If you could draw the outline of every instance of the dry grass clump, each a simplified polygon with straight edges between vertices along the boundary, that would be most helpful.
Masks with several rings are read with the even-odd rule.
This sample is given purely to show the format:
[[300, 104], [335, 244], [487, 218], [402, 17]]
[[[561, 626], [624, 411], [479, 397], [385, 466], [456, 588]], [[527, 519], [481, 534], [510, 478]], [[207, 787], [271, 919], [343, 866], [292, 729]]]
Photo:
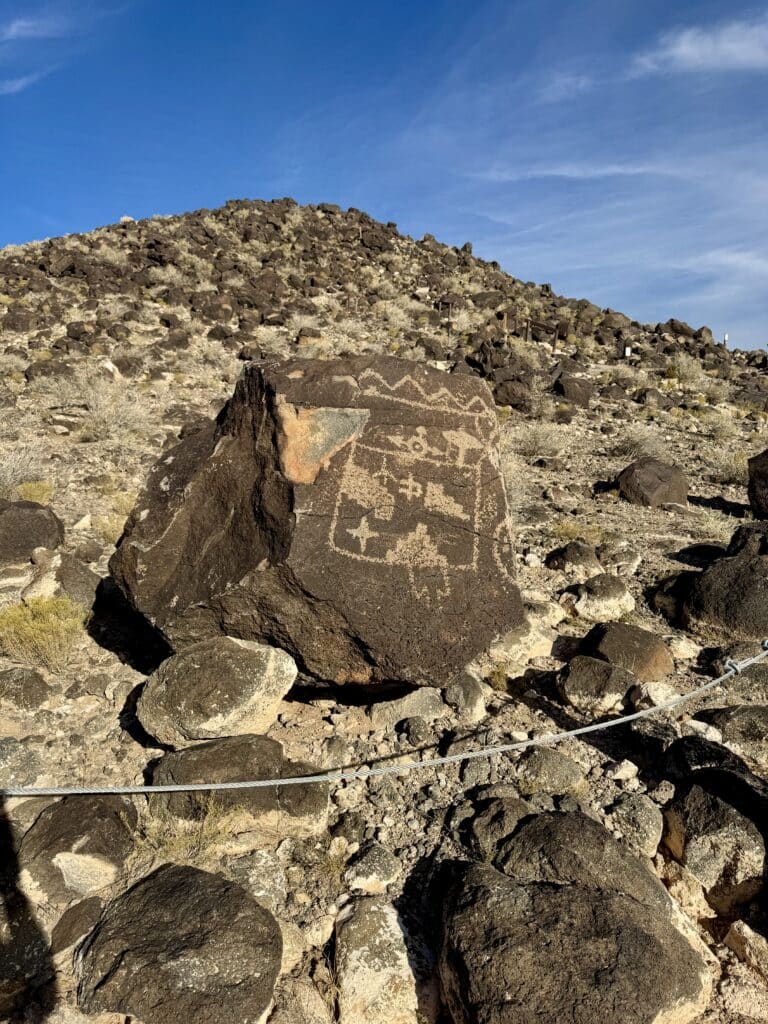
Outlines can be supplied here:
[[53, 495], [54, 489], [54, 485], [52, 481], [45, 479], [35, 480], [24, 481], [17, 486], [16, 490], [19, 497], [23, 500], [30, 501], [45, 505], [49, 503]]
[[140, 431], [146, 425], [146, 411], [142, 406], [136, 391], [127, 380], [117, 381], [95, 368], [85, 367], [70, 377], [59, 379], [41, 378], [35, 385], [35, 389], [43, 393], [50, 393], [55, 403], [53, 407], [76, 414], [81, 422], [80, 439], [84, 441], [97, 441], [124, 437]]
[[704, 406], [697, 414], [697, 418], [704, 429], [708, 431], [715, 440], [731, 440], [740, 433], [738, 425], [731, 416], [721, 411]]
[[742, 450], [735, 451], [715, 450], [709, 460], [709, 474], [711, 479], [716, 482], [725, 485], [746, 486], [748, 481], [748, 453]]
[[[20, 493], [20, 488], [35, 483], [43, 482], [44, 476], [42, 469], [42, 461], [38, 452], [26, 445], [6, 449], [0, 462], [0, 498], [9, 501], [15, 501], [20, 499], [40, 501], [39, 498], [29, 497]], [[51, 494], [54, 488], [51, 484]]]
[[530, 460], [539, 458], [554, 457], [562, 453], [567, 446], [568, 432], [562, 426], [552, 423], [510, 420], [505, 426], [502, 437], [502, 450], [512, 451], [524, 458]]
[[655, 431], [645, 424], [633, 424], [626, 427], [619, 436], [611, 448], [612, 455], [633, 460], [646, 457], [665, 459], [667, 454], [664, 444]]
[[87, 610], [65, 596], [32, 598], [27, 603], [12, 605], [0, 610], [0, 650], [11, 659], [33, 666], [42, 666], [53, 672], [62, 671], [70, 661], [76, 643], [82, 637], [88, 616]]
[[689, 386], [701, 384], [708, 379], [700, 361], [687, 353], [681, 352], [668, 361], [666, 372], [666, 376], [671, 379], [676, 379], [680, 385]]

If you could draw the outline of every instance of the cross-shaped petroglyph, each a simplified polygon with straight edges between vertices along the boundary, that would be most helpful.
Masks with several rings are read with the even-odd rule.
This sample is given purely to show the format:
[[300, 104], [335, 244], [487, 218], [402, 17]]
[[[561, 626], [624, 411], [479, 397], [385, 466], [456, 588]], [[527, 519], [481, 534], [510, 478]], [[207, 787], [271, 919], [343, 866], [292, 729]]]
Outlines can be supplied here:
[[358, 540], [360, 545], [360, 551], [364, 554], [369, 541], [380, 536], [379, 534], [371, 530], [368, 523], [368, 516], [363, 516], [358, 527], [354, 529], [347, 529], [347, 533]]

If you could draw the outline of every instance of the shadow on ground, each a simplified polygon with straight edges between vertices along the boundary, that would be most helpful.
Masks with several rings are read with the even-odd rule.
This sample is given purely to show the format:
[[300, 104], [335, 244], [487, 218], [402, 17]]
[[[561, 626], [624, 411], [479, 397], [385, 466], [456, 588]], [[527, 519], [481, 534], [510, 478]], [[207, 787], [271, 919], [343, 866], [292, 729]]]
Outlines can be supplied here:
[[40, 1024], [48, 1018], [54, 1007], [58, 992], [51, 951], [45, 935], [35, 918], [29, 903], [19, 887], [19, 864], [12, 831], [5, 809], [5, 803], [0, 795], [0, 902], [2, 909], [0, 916], [0, 1020], [30, 1024]]

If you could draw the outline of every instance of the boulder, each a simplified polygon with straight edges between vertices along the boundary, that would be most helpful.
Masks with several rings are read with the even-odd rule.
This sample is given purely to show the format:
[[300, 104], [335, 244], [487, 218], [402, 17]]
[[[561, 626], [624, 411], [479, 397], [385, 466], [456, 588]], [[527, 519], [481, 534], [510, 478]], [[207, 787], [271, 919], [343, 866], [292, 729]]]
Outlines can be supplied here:
[[101, 578], [71, 554], [51, 551], [47, 549], [36, 549], [32, 556], [34, 567], [31, 580], [21, 592], [21, 598], [24, 602], [35, 598], [65, 596], [86, 609], [90, 609], [94, 603], [97, 589]]
[[719, 730], [726, 746], [736, 754], [753, 763], [761, 774], [768, 774], [768, 705], [755, 704], [721, 708], [707, 715], [707, 720]]
[[528, 803], [515, 797], [494, 797], [486, 802], [478, 811], [469, 824], [468, 837], [473, 851], [483, 860], [492, 861], [498, 846], [513, 833], [521, 821], [532, 813], [532, 808]]
[[721, 913], [728, 914], [739, 905], [752, 899], [762, 890], [766, 851], [763, 837], [754, 823], [730, 804], [696, 783], [677, 794], [665, 811], [665, 828], [664, 843], [674, 857], [700, 881], [711, 905]]
[[184, 1024], [207, 1021], [225, 1021], [229, 1024], [252, 1024], [265, 1018], [281, 963], [282, 943], [280, 928], [272, 915], [239, 886], [217, 875], [186, 866], [164, 865], [108, 905], [97, 924], [78, 951], [77, 966], [79, 977], [78, 1004], [89, 1015], [104, 1011], [134, 1016], [150, 1024]]
[[565, 591], [560, 598], [560, 603], [573, 615], [588, 622], [598, 623], [617, 619], [635, 609], [635, 601], [625, 584], [618, 576], [606, 573], [602, 573]]
[[755, 519], [768, 519], [768, 448], [766, 450], [748, 460], [748, 492], [749, 500]]
[[688, 495], [688, 482], [680, 467], [649, 457], [645, 457], [636, 461], [624, 469], [617, 478], [619, 493], [623, 498], [633, 504], [650, 507], [672, 504], [686, 505]]
[[436, 1017], [436, 996], [427, 979], [418, 979], [412, 966], [414, 945], [394, 906], [384, 899], [368, 897], [357, 899], [343, 909], [337, 920], [335, 938], [335, 970], [338, 989], [338, 1024], [419, 1024], [421, 1019], [432, 1023]]
[[566, 755], [555, 749], [541, 746], [527, 751], [520, 758], [517, 765], [517, 785], [523, 797], [538, 794], [563, 795], [584, 789], [586, 784], [583, 771], [579, 765]]
[[613, 838], [601, 824], [579, 811], [565, 813], [552, 812], [537, 815], [524, 821], [513, 834], [498, 846], [492, 862], [496, 868], [517, 881], [579, 886], [590, 890], [619, 892], [644, 905], [670, 914], [672, 905], [662, 883], [627, 847]]
[[558, 691], [566, 702], [583, 714], [593, 717], [599, 717], [619, 711], [629, 691], [636, 683], [636, 677], [624, 668], [596, 658], [580, 655], [576, 655], [560, 673], [557, 681]]
[[569, 885], [553, 885], [543, 882], [519, 882], [486, 865], [463, 866], [444, 900], [441, 949], [439, 967], [443, 993], [454, 1024], [529, 1024], [532, 1020], [567, 1021], [571, 1024], [653, 1024], [662, 1020], [688, 1024], [707, 1007], [710, 983], [706, 962], [673, 925], [670, 915], [619, 892]]
[[186, 439], [157, 462], [110, 565], [113, 574], [133, 605], [164, 633], [176, 649], [219, 633], [281, 646], [308, 674], [339, 682], [405, 681], [443, 686], [498, 634], [523, 623], [522, 603], [514, 581], [508, 510], [498, 462], [496, 417], [491, 393], [484, 383], [468, 375], [446, 375], [430, 367], [389, 358], [297, 360], [246, 365], [233, 397], [214, 424]]
[[49, 507], [30, 501], [11, 502], [0, 499], [0, 565], [10, 565], [29, 561], [34, 550], [39, 547], [54, 549], [62, 543], [64, 538], [64, 528], [62, 523]]
[[555, 393], [562, 396], [568, 403], [588, 409], [590, 400], [594, 394], [594, 387], [588, 380], [570, 375], [562, 374], [556, 381], [553, 389]]
[[133, 832], [137, 823], [137, 812], [132, 803], [123, 797], [84, 796], [60, 800], [44, 809], [24, 836], [20, 846], [19, 857], [23, 877], [27, 878], [30, 890], [39, 894], [46, 902], [56, 905], [65, 905], [101, 890], [115, 882], [133, 849]]
[[649, 797], [642, 793], [623, 793], [610, 808], [608, 818], [609, 824], [620, 832], [625, 842], [637, 853], [648, 858], [655, 856], [662, 838], [664, 823], [663, 815], [657, 804]]
[[[151, 769], [151, 780], [153, 785], [228, 782], [302, 776], [317, 773], [313, 765], [284, 759], [281, 743], [263, 736], [244, 735], [210, 741], [164, 755]], [[328, 786], [323, 783], [217, 791], [215, 801], [217, 811], [242, 816], [242, 829], [281, 837], [311, 835], [321, 831], [327, 823], [328, 803]], [[193, 822], [205, 817], [211, 806], [210, 794], [203, 792], [157, 794], [150, 797], [150, 809], [156, 811], [161, 808], [177, 819]], [[230, 830], [235, 831], [234, 821]]]
[[724, 557], [718, 559], [700, 573], [686, 577], [686, 592], [682, 598], [682, 616], [685, 623], [700, 622], [720, 628], [736, 638], [762, 638], [768, 635], [768, 602], [765, 597], [768, 586], [768, 523], [740, 526], [733, 535]]
[[187, 746], [192, 742], [240, 734], [265, 732], [274, 722], [279, 704], [296, 679], [297, 671], [293, 659], [283, 651], [255, 642], [220, 636], [194, 644], [166, 660], [147, 682], [137, 703], [137, 715], [146, 732], [164, 745], [175, 747]]
[[580, 579], [584, 579], [602, 572], [603, 570], [594, 547], [583, 540], [576, 539], [552, 551], [546, 556], [545, 563], [547, 568], [569, 572], [575, 572]]
[[610, 622], [594, 626], [582, 641], [582, 653], [599, 658], [633, 673], [641, 682], [653, 682], [662, 680], [674, 670], [674, 662], [665, 642], [652, 633], [637, 626], [619, 622]]

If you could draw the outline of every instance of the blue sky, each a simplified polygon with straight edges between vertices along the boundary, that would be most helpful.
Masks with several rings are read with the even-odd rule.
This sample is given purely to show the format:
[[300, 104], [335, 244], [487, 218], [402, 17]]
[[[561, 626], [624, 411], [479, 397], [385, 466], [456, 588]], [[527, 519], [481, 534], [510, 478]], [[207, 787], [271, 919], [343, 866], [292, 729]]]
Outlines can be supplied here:
[[221, 205], [227, 198], [292, 196], [301, 202], [331, 202], [358, 207], [416, 237], [428, 232], [453, 245], [472, 240], [476, 252], [524, 280], [549, 281], [559, 293], [590, 299], [651, 322], [673, 315], [729, 334], [732, 346], [768, 345], [768, 4], [646, 0], [473, 0], [275, 2], [215, 0], [0, 0], [0, 245], [92, 228], [116, 220]]

